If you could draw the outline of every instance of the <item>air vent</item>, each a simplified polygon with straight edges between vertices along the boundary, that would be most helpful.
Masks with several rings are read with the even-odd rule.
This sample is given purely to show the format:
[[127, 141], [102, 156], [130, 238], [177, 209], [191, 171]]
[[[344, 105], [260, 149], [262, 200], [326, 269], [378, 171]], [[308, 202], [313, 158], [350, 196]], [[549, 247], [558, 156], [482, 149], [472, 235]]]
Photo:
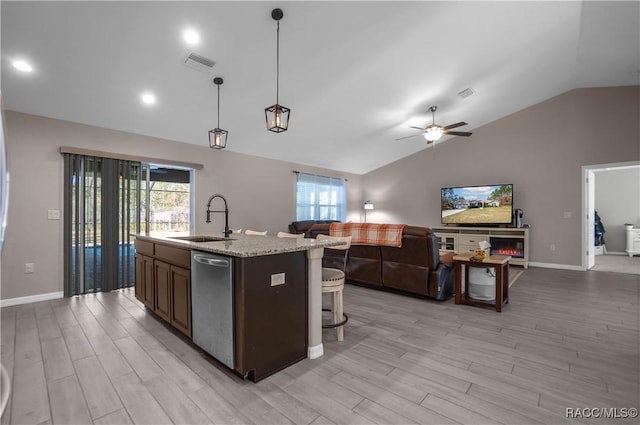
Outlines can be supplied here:
[[206, 58], [195, 53], [192, 52], [188, 54], [183, 63], [187, 66], [191, 68], [205, 73], [209, 73], [213, 70], [215, 63], [213, 60]]
[[471, 88], [466, 88], [458, 93], [458, 95], [462, 98], [466, 98], [474, 94], [476, 92]]

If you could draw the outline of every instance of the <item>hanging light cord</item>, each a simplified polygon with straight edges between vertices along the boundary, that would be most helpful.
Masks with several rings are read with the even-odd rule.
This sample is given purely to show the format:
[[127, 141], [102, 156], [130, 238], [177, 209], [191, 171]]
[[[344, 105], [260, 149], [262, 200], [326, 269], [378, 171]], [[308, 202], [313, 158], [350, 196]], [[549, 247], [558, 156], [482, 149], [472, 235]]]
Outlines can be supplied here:
[[217, 102], [217, 128], [220, 128], [219, 124], [220, 108], [220, 84], [218, 84], [217, 87], [218, 91]]
[[279, 21], [277, 21], [277, 66], [276, 71], [277, 69], [276, 76], [277, 74], [276, 81], [276, 104], [279, 104]]

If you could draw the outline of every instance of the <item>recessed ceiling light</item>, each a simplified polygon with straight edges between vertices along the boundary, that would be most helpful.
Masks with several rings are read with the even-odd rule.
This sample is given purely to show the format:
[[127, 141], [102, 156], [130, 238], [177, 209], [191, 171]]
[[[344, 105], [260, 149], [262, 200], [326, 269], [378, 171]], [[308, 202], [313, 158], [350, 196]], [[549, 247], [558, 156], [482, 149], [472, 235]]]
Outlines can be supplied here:
[[150, 93], [143, 93], [141, 97], [142, 101], [146, 104], [150, 104], [149, 105], [156, 103], [156, 99], [154, 95]]
[[191, 45], [196, 45], [199, 41], [199, 34], [192, 30], [186, 30], [183, 35], [185, 42], [186, 42]]
[[14, 61], [13, 64], [14, 67], [19, 70], [25, 72], [31, 72], [33, 69], [31, 65], [24, 61]]

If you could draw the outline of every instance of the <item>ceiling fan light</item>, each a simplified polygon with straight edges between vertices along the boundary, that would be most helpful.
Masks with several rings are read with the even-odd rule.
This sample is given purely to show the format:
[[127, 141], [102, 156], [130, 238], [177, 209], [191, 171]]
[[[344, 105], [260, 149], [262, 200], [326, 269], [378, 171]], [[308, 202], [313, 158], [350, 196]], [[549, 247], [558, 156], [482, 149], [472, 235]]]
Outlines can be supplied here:
[[430, 125], [432, 126], [428, 126], [425, 130], [424, 137], [429, 143], [434, 142], [438, 140], [442, 137], [443, 133], [443, 128], [439, 126], [435, 125]]

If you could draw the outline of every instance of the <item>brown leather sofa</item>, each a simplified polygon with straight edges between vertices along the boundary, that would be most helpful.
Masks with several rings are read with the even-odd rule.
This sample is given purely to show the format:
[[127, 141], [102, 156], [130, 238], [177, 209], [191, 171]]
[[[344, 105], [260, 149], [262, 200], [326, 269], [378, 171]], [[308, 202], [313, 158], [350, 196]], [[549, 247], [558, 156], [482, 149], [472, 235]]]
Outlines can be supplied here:
[[[426, 296], [439, 300], [445, 300], [454, 294], [454, 272], [452, 254], [448, 253], [440, 256], [438, 246], [435, 235], [430, 228], [414, 226], [406, 226], [403, 232], [401, 248], [395, 247], [363, 245], [351, 245], [347, 261], [346, 277], [350, 281], [369, 286], [381, 288], [386, 287]], [[343, 268], [343, 252], [335, 250], [325, 249], [323, 267]], [[329, 234], [329, 224], [314, 224], [309, 230], [309, 236], [314, 238], [319, 234]]]
[[334, 222], [340, 222], [337, 220], [305, 220], [301, 221], [295, 221], [289, 224], [289, 233], [299, 234], [304, 233], [306, 238], [310, 238], [309, 230], [313, 225], [318, 224], [326, 224]]

